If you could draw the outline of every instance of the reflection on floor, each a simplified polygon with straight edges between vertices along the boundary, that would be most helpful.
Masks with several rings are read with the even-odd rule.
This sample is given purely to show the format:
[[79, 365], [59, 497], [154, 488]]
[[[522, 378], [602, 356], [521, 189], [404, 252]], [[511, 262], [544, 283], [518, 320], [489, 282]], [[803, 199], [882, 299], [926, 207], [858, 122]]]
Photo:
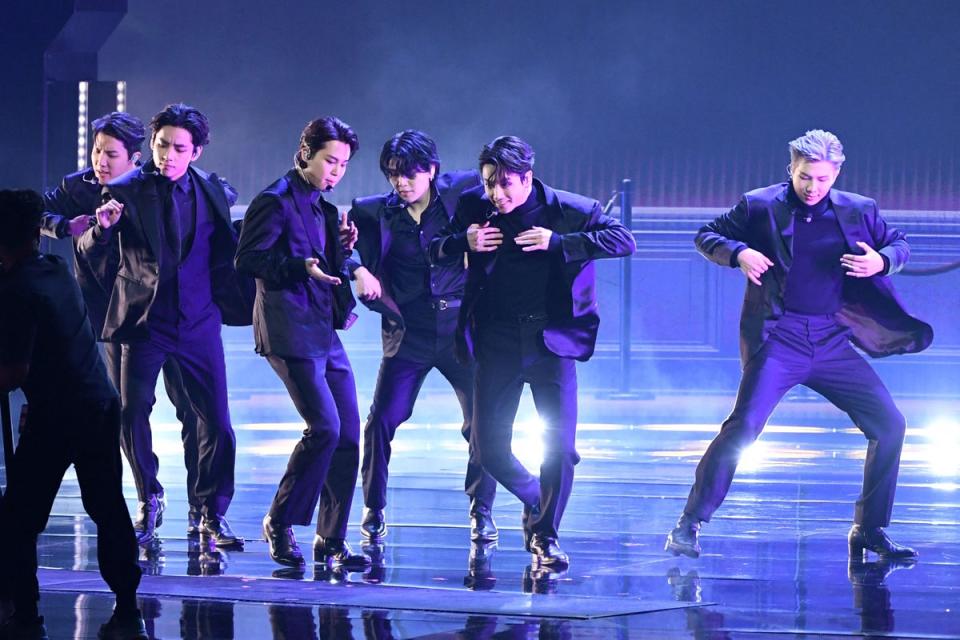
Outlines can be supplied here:
[[[347, 574], [309, 565], [303, 574], [286, 574], [269, 559], [258, 528], [301, 426], [283, 410], [272, 424], [251, 416], [238, 426], [238, 492], [228, 515], [233, 528], [249, 538], [244, 552], [218, 551], [185, 536], [186, 510], [178, 433], [173, 425], [157, 424], [157, 445], [169, 501], [158, 547], [142, 550], [141, 563], [148, 577], [140, 602], [153, 638], [438, 638], [723, 638], [960, 637], [960, 452], [944, 467], [942, 451], [916, 432], [908, 434], [891, 536], [921, 550], [917, 565], [895, 565], [875, 560], [848, 564], [845, 537], [859, 489], [865, 441], [842, 420], [830, 418], [816, 427], [770, 428], [744, 462], [727, 501], [702, 533], [703, 556], [697, 561], [665, 555], [663, 541], [681, 509], [697, 462], [716, 425], [582, 424], [577, 443], [583, 457], [560, 534], [573, 563], [563, 575], [533, 570], [521, 543], [519, 502], [501, 489], [494, 510], [501, 533], [499, 545], [471, 546], [462, 480], [466, 452], [453, 413], [400, 427], [395, 445], [386, 514], [390, 530], [383, 546], [366, 548], [377, 560], [367, 572]], [[90, 583], [78, 594], [68, 581], [96, 569], [95, 535], [71, 475], [65, 482], [41, 544], [40, 563], [44, 570], [42, 608], [52, 638], [94, 638], [99, 624], [109, 617], [110, 599]], [[516, 449], [529, 461], [538, 456], [534, 422], [519, 431]], [[362, 501], [358, 491], [351, 518], [350, 543], [360, 544], [358, 524]], [[298, 526], [297, 537], [308, 550], [313, 531]]]

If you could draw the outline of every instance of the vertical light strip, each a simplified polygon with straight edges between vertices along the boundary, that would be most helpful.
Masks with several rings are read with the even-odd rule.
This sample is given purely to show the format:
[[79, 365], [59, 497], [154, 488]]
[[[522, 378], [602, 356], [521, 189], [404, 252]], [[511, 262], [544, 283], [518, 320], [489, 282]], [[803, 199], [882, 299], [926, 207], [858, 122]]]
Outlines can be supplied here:
[[87, 157], [88, 153], [87, 138], [88, 114], [88, 97], [89, 83], [85, 81], [81, 81], [78, 85], [78, 124], [77, 169], [82, 171], [87, 165]]
[[125, 81], [116, 81], [116, 111], [121, 112], [126, 111], [126, 93], [127, 89]]

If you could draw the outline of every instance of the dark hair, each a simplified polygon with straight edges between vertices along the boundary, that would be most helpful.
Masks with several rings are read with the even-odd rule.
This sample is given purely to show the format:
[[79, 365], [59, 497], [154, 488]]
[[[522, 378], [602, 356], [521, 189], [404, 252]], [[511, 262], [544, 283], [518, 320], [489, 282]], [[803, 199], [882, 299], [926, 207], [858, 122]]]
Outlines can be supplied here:
[[[408, 129], [396, 134], [384, 143], [380, 156], [380, 171], [389, 179], [391, 175], [400, 175], [411, 177], [418, 172], [428, 172], [432, 166], [439, 172], [440, 160], [434, 140], [420, 130]], [[394, 164], [393, 169], [390, 168], [391, 160]]]
[[329, 141], [339, 141], [349, 146], [351, 158], [359, 148], [359, 143], [357, 135], [351, 127], [336, 117], [329, 116], [312, 120], [305, 127], [301, 135], [297, 152], [295, 156], [295, 162], [298, 167], [304, 168], [306, 163], [301, 156], [301, 150], [306, 149], [310, 158]]
[[145, 129], [141, 120], [125, 112], [112, 112], [93, 121], [91, 126], [95, 137], [99, 132], [121, 141], [130, 156], [137, 152], [141, 151], [141, 146], [145, 139]]
[[44, 207], [43, 200], [39, 194], [32, 190], [0, 190], [0, 246], [10, 249], [19, 248], [37, 239]]
[[205, 146], [209, 144], [209, 124], [205, 115], [197, 109], [181, 103], [168, 105], [153, 117], [150, 122], [151, 133], [154, 137], [164, 126], [171, 126], [185, 129], [190, 133], [194, 147]]
[[533, 169], [535, 158], [535, 154], [531, 146], [521, 139], [514, 136], [501, 136], [484, 146], [479, 155], [479, 169], [488, 164], [495, 166], [495, 175], [500, 178], [505, 173], [514, 173], [522, 175]]

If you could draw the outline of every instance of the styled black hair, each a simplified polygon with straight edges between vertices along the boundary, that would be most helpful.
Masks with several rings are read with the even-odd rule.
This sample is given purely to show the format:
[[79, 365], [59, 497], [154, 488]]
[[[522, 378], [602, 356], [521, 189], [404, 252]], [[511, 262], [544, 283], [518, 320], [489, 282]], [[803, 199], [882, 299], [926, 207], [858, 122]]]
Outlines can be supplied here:
[[303, 169], [307, 164], [301, 156], [301, 151], [305, 149], [309, 159], [329, 141], [339, 141], [349, 146], [351, 158], [359, 148], [358, 136], [351, 127], [338, 118], [331, 116], [313, 119], [306, 126], [301, 135], [298, 150], [295, 156], [296, 165]]
[[150, 120], [151, 135], [155, 136], [164, 126], [171, 126], [185, 129], [190, 133], [194, 147], [201, 147], [209, 144], [209, 124], [205, 115], [197, 109], [181, 103], [167, 105], [161, 112], [159, 112]]
[[[396, 134], [384, 143], [380, 156], [380, 170], [388, 179], [392, 176], [401, 175], [409, 178], [418, 172], [428, 172], [432, 166], [439, 172], [440, 160], [434, 140], [424, 132], [412, 129], [408, 129]], [[389, 167], [393, 162], [393, 168]]]
[[32, 190], [7, 190], [0, 190], [0, 246], [9, 249], [16, 249], [29, 244], [37, 239], [44, 207], [42, 197], [36, 192]]
[[112, 112], [93, 121], [91, 126], [95, 137], [99, 132], [121, 141], [130, 156], [140, 151], [145, 138], [145, 127], [140, 119], [126, 112]]
[[495, 175], [500, 178], [505, 173], [514, 173], [522, 175], [533, 169], [535, 158], [535, 153], [530, 145], [518, 137], [512, 136], [501, 136], [484, 146], [479, 155], [478, 163], [481, 170], [484, 165], [493, 165], [495, 169]]

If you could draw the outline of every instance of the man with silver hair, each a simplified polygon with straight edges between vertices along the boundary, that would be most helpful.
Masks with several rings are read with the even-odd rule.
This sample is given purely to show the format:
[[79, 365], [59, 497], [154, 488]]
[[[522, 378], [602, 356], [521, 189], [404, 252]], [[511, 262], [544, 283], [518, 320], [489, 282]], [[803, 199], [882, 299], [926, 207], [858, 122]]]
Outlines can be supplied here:
[[790, 142], [789, 181], [745, 193], [734, 208], [700, 229], [694, 242], [702, 255], [716, 264], [740, 269], [748, 280], [740, 323], [740, 346], [743, 371], [735, 407], [702, 457], [684, 511], [666, 540], [666, 551], [698, 558], [700, 523], [708, 522], [728, 492], [741, 452], [756, 440], [777, 404], [792, 387], [802, 384], [817, 392], [847, 414], [868, 439], [863, 483], [848, 538], [851, 559], [860, 559], [868, 549], [886, 558], [915, 558], [917, 551], [890, 541], [884, 530], [890, 522], [906, 422], [881, 380], [850, 342], [872, 357], [919, 352], [932, 342], [932, 327], [906, 313], [887, 277], [903, 268], [910, 254], [905, 235], [885, 222], [872, 198], [832, 189], [845, 159], [841, 141], [831, 132], [815, 129]]

